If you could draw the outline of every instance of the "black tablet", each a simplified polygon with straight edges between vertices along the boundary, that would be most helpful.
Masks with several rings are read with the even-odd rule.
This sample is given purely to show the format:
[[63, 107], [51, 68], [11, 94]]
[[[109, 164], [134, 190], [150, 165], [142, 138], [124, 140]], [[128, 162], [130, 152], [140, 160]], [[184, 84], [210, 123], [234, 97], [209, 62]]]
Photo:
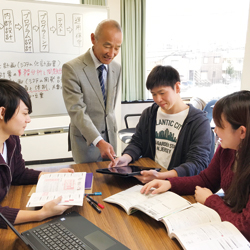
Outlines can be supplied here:
[[128, 177], [136, 175], [140, 175], [140, 172], [143, 170], [154, 170], [159, 171], [162, 169], [158, 168], [151, 168], [138, 166], [132, 165], [127, 165], [129, 166], [120, 167], [116, 167], [100, 169], [97, 169], [96, 172], [106, 174], [110, 174], [119, 176], [124, 177]]

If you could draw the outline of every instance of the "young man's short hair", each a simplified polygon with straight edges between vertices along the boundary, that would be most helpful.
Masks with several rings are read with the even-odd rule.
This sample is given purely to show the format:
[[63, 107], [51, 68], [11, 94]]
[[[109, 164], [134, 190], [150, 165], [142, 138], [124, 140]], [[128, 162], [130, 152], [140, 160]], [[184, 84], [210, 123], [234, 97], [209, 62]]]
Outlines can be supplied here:
[[148, 90], [151, 90], [156, 87], [164, 86], [168, 86], [172, 87], [173, 90], [176, 83], [176, 82], [180, 82], [180, 76], [177, 70], [170, 66], [165, 66], [159, 65], [154, 67], [148, 76], [146, 83], [146, 86]]
[[32, 106], [31, 101], [29, 95], [24, 87], [17, 83], [16, 82], [5, 79], [0, 79], [0, 107], [4, 107], [5, 109], [4, 121], [6, 123], [11, 119], [20, 103], [20, 100], [24, 101], [23, 102], [27, 107], [29, 111], [29, 115], [32, 111]]

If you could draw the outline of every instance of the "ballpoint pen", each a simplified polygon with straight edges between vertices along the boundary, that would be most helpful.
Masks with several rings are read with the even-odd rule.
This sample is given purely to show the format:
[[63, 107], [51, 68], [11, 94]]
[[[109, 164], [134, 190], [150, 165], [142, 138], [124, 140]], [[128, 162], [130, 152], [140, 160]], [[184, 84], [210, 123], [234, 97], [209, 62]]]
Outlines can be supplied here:
[[87, 195], [88, 200], [89, 199], [93, 202], [98, 206], [103, 209], [104, 207], [105, 206], [101, 204], [96, 201]]
[[90, 197], [86, 197], [88, 203], [99, 213], [101, 213], [101, 210], [97, 207], [95, 203], [92, 202], [89, 198]]
[[102, 192], [95, 192], [93, 193], [85, 194], [85, 196], [93, 196], [102, 195]]

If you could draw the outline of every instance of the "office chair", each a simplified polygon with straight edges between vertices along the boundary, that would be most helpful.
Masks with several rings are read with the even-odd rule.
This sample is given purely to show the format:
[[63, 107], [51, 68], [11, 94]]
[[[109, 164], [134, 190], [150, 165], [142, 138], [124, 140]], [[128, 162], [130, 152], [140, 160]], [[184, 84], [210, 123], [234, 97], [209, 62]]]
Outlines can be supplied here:
[[200, 98], [198, 97], [193, 97], [190, 101], [189, 103], [191, 104], [196, 108], [202, 110], [205, 108], [206, 104], [206, 102]]
[[[209, 120], [211, 128], [213, 133], [212, 132], [213, 139], [212, 137], [212, 142], [214, 145], [214, 152], [215, 152], [218, 146], [219, 140], [218, 136], [217, 135], [214, 131], [215, 126], [213, 120], [212, 122], [213, 118], [212, 116], [214, 104], [218, 101], [216, 100], [212, 100], [208, 102], [203, 110], [207, 112], [207, 114], [206, 115]], [[212, 150], [211, 153], [213, 153]]]
[[207, 112], [207, 117], [209, 120], [211, 124], [212, 116], [213, 108], [214, 104], [218, 101], [216, 100], [212, 100], [208, 102], [204, 108], [204, 109], [202, 110]]
[[123, 129], [118, 132], [119, 137], [121, 140], [123, 142], [127, 144], [129, 143], [132, 137], [135, 132], [135, 127], [131, 128], [129, 128], [127, 118], [130, 117], [137, 116], [141, 116], [141, 114], [128, 114], [124, 116], [125, 126], [126, 124], [126, 129]]

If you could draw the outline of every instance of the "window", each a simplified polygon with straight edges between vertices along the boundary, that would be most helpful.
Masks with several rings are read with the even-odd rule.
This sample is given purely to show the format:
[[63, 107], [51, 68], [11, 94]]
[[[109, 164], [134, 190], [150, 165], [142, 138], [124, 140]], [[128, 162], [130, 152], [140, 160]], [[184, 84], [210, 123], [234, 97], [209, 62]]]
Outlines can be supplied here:
[[[160, 64], [173, 66], [178, 70], [181, 76], [182, 85], [181, 94], [182, 97], [193, 97], [198, 96], [207, 102], [212, 99], [217, 99], [232, 92], [240, 90], [241, 76], [244, 58], [249, 6], [249, 0], [243, 0], [239, 1], [233, 0], [206, 0], [202, 1], [198, 0], [178, 0], [174, 1], [166, 0], [147, 0], [146, 25], [146, 73], [148, 74], [154, 66]], [[152, 98], [150, 92], [148, 98]]]
[[39, 1], [43, 2], [41, 1], [49, 2], [64, 3], [76, 4], [80, 4], [81, 2], [81, 0], [37, 0], [35, 1]]
[[214, 59], [214, 64], [220, 63], [220, 58], [222, 57], [218, 56], [215, 56]]
[[208, 63], [208, 57], [204, 57], [203, 59], [203, 63], [206, 64]]

